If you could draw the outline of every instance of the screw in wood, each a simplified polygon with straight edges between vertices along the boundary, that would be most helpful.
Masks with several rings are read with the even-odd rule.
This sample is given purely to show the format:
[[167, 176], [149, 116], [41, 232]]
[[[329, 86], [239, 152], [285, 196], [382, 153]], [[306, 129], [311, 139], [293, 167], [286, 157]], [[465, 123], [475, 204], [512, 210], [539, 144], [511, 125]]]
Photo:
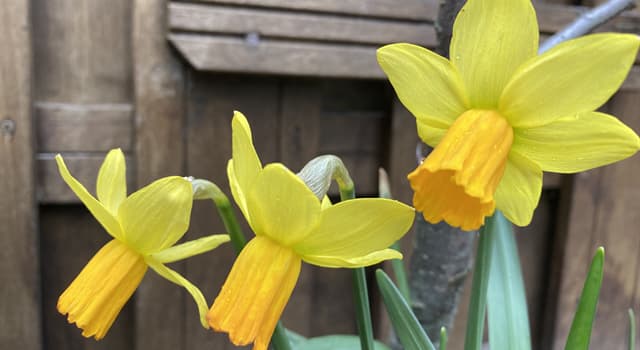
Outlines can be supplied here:
[[14, 121], [10, 119], [5, 119], [1, 121], [0, 122], [0, 131], [3, 135], [7, 136], [11, 136], [15, 133], [16, 125], [15, 121]]

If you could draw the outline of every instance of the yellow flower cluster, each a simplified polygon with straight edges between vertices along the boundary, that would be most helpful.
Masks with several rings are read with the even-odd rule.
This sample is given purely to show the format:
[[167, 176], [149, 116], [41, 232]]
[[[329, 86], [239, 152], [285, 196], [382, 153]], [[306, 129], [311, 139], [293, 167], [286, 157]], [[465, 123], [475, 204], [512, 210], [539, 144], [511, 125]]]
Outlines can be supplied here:
[[[378, 50], [378, 60], [403, 104], [415, 115], [420, 138], [436, 149], [408, 176], [415, 194], [413, 203], [429, 222], [445, 221], [464, 230], [478, 229], [497, 207], [516, 225], [528, 225], [540, 196], [543, 170], [565, 173], [576, 172], [614, 162], [635, 154], [640, 147], [638, 135], [614, 117], [595, 111], [619, 88], [635, 59], [640, 41], [634, 34], [596, 34], [563, 43], [548, 52], [538, 56], [538, 25], [530, 0], [469, 0], [455, 21], [450, 61], [420, 47], [408, 44], [392, 44]], [[368, 266], [389, 259], [403, 258], [399, 252], [387, 248], [406, 233], [414, 220], [414, 208], [389, 199], [354, 199], [334, 204], [318, 198], [300, 178], [279, 162], [263, 166], [253, 144], [249, 122], [237, 111], [232, 120], [232, 158], [226, 166], [232, 194], [255, 235], [241, 252], [211, 308], [198, 288], [164, 264], [209, 251], [230, 239], [227, 235], [214, 235], [175, 246], [188, 229], [194, 190], [189, 180], [177, 176], [162, 178], [127, 197], [124, 154], [118, 149], [109, 152], [98, 174], [95, 198], [69, 172], [61, 156], [56, 157], [61, 176], [113, 239], [101, 248], [59, 298], [57, 309], [82, 330], [85, 337], [103, 338], [120, 311], [140, 283], [148, 267], [170, 281], [187, 289], [197, 304], [202, 325], [227, 334], [235, 345], [253, 344], [256, 350], [267, 349], [275, 327], [297, 282], [302, 262], [329, 268]]]

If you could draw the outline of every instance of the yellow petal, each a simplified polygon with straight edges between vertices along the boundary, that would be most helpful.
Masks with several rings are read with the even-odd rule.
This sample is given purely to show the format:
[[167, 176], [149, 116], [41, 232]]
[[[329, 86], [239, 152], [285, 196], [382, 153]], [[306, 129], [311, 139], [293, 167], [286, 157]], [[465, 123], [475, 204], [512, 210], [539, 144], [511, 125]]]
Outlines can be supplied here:
[[241, 187], [235, 174], [234, 165], [233, 159], [228, 161], [227, 168], [227, 172], [229, 183], [233, 198], [243, 214], [247, 222], [250, 223], [251, 221], [250, 217], [250, 213], [247, 208], [247, 204], [246, 195]]
[[435, 148], [438, 145], [445, 135], [449, 127], [443, 128], [438, 125], [434, 125], [430, 124], [426, 121], [417, 120], [417, 131], [420, 138], [424, 142], [428, 145]]
[[66, 166], [62, 157], [58, 154], [55, 158], [58, 166], [59, 171], [63, 179], [71, 189], [75, 193], [92, 214], [111, 236], [117, 239], [122, 239], [122, 230], [115, 216], [111, 214], [109, 210], [86, 190], [84, 186], [72, 176]]
[[496, 205], [511, 222], [519, 226], [525, 226], [530, 223], [535, 209], [539, 201], [542, 185], [542, 172], [537, 164], [528, 159], [512, 149], [509, 155], [508, 161], [505, 172], [495, 194], [495, 199]]
[[145, 262], [157, 273], [164, 278], [176, 284], [185, 288], [190, 294], [194, 300], [197, 306], [201, 323], [204, 328], [208, 329], [209, 325], [206, 319], [206, 315], [208, 310], [208, 304], [200, 290], [178, 273], [159, 262], [158, 262], [153, 259], [148, 257]]
[[229, 333], [230, 341], [236, 345], [247, 345], [255, 341], [253, 350], [266, 350], [277, 322], [281, 315], [290, 297], [299, 276], [301, 265], [301, 259], [290, 249], [282, 246], [265, 237], [256, 237], [250, 241], [237, 258], [220, 292], [207, 315], [208, 322], [214, 330]]
[[450, 56], [453, 63], [458, 69], [463, 80], [472, 108], [497, 108], [499, 97], [515, 71], [524, 61], [535, 55], [538, 47], [538, 27], [535, 13], [530, 0], [469, 0], [459, 13], [455, 21], [450, 49]]
[[281, 164], [275, 163], [266, 166], [257, 179], [248, 197], [248, 207], [251, 214], [251, 225], [256, 235], [264, 235], [285, 246], [289, 246], [303, 239], [317, 224], [320, 216], [321, 206], [320, 202], [314, 194], [301, 179]]
[[216, 248], [220, 245], [230, 240], [229, 236], [225, 234], [221, 234], [217, 235], [211, 235], [170, 247], [156, 253], [151, 254], [150, 257], [160, 263], [169, 263], [181, 260], [200, 254], [207, 252]]
[[375, 251], [366, 255], [352, 258], [346, 258], [338, 256], [305, 255], [301, 258], [307, 263], [319, 266], [331, 268], [354, 268], [374, 265], [386, 260], [395, 259], [402, 259], [402, 254], [396, 250], [392, 249], [382, 249], [384, 250]]
[[190, 182], [181, 177], [174, 176], [160, 179], [134, 193], [126, 199], [119, 207], [118, 218], [125, 233], [124, 241], [143, 255], [157, 252], [171, 246], [183, 236], [189, 225], [192, 202], [192, 187]]
[[640, 140], [635, 132], [613, 116], [597, 112], [587, 112], [570, 117], [564, 117], [544, 126], [530, 129], [516, 129], [516, 138], [513, 149], [535, 162], [545, 171], [564, 173], [572, 173], [590, 169], [612, 163], [634, 155], [640, 147]]
[[229, 163], [228, 170], [229, 181], [235, 189], [232, 193], [241, 210], [246, 214], [246, 195], [262, 168], [260, 160], [253, 145], [251, 129], [245, 116], [242, 113], [235, 111], [232, 121], [232, 162]]
[[124, 155], [120, 148], [112, 150], [107, 154], [98, 174], [96, 186], [97, 197], [100, 201], [110, 212], [113, 216], [117, 216], [117, 211], [119, 206], [126, 197], [126, 167]]
[[500, 109], [513, 127], [520, 128], [541, 126], [549, 123], [558, 118], [594, 110], [606, 102], [621, 85], [635, 60], [640, 40], [638, 36], [629, 34], [594, 34], [565, 42], [555, 47], [544, 54], [529, 61], [518, 70], [500, 98]]
[[414, 209], [398, 201], [379, 198], [362, 198], [340, 202], [322, 211], [320, 223], [308, 236], [294, 246], [294, 250], [306, 260], [308, 256], [321, 256], [327, 259], [333, 258], [337, 261], [342, 260], [356, 259], [386, 248], [403, 236], [409, 229], [414, 222]]
[[448, 60], [428, 50], [418, 46], [409, 44], [391, 44], [378, 49], [377, 54], [378, 62], [388, 77], [402, 103], [417, 119], [442, 128], [446, 128], [465, 110], [467, 105], [460, 77], [455, 69]]
[[68, 323], [74, 323], [83, 330], [82, 335], [86, 337], [94, 337], [97, 341], [105, 336], [122, 308], [140, 283], [147, 269], [146, 265], [142, 257], [117, 240], [112, 240], [100, 249], [60, 297], [57, 304], [58, 311], [63, 315], [68, 314]]

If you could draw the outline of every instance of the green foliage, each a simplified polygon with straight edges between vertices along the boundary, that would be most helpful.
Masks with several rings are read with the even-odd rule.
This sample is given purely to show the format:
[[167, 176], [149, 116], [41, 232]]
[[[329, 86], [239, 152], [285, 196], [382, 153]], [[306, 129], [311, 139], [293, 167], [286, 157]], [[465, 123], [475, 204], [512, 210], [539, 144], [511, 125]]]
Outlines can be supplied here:
[[493, 245], [493, 256], [491, 260], [487, 298], [489, 341], [493, 349], [530, 350], [531, 346], [529, 323], [525, 291], [518, 252], [512, 225], [500, 212], [496, 211], [489, 230], [485, 230], [483, 234], [488, 235]]
[[384, 271], [378, 269], [376, 272], [376, 279], [388, 314], [394, 329], [401, 343], [406, 350], [437, 350], [434, 346], [425, 332], [409, 306], [403, 296]]
[[[330, 335], [306, 339], [300, 336], [295, 337], [291, 337], [291, 332], [289, 332], [290, 336], [294, 341], [293, 348], [295, 350], [355, 350], [360, 349], [360, 337], [353, 335]], [[375, 340], [373, 350], [390, 350], [387, 346]]]
[[604, 254], [604, 248], [600, 247], [597, 250], [592, 260], [591, 266], [584, 284], [578, 307], [572, 323], [569, 335], [566, 343], [565, 350], [588, 350], [592, 327], [595, 316], [599, 294], [603, 276]]

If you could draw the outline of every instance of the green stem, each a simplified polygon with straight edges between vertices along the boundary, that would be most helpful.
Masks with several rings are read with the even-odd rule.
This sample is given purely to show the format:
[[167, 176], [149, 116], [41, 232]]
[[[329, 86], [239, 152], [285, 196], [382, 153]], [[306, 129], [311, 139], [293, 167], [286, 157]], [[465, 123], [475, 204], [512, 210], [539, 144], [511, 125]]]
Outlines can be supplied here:
[[633, 350], [635, 349], [636, 337], [636, 328], [635, 315], [633, 309], [630, 308], [628, 311], [629, 319], [629, 335], [628, 346], [628, 350]]
[[354, 290], [356, 305], [357, 323], [361, 344], [361, 350], [374, 350], [374, 345], [372, 323], [369, 302], [365, 268], [357, 268], [353, 270], [354, 286]]
[[493, 244], [491, 234], [494, 223], [494, 217], [489, 217], [485, 225], [480, 231], [475, 263], [475, 267], [473, 275], [472, 288], [468, 316], [464, 350], [480, 350], [482, 346], [486, 308], [489, 274], [490, 269]]
[[[395, 277], [397, 286], [407, 303], [410, 304], [410, 290], [407, 276], [404, 261], [400, 259], [392, 259], [391, 264]], [[379, 168], [379, 181], [378, 183], [379, 197], [388, 199], [392, 199], [388, 175], [383, 168]], [[390, 247], [402, 253], [400, 241], [397, 241]]]
[[[392, 269], [394, 273], [396, 279], [396, 283], [402, 295], [409, 304], [410, 302], [410, 290], [403, 260], [398, 259], [391, 260]], [[401, 252], [400, 242], [398, 241], [391, 246], [391, 248]]]
[[443, 327], [441, 327], [440, 336], [440, 344], [439, 349], [442, 350], [446, 350], [447, 346], [448, 338], [446, 329], [443, 325]]
[[[229, 235], [235, 251], [238, 256], [247, 243], [246, 239], [238, 222], [230, 202], [228, 198], [217, 185], [209, 181], [195, 178], [192, 182], [194, 193], [194, 199], [211, 199], [214, 203], [222, 219], [224, 225]], [[292, 350], [290, 341], [287, 335], [286, 330], [280, 320], [277, 324], [272, 337], [271, 344], [275, 350]]]
[[[374, 345], [373, 332], [367, 285], [365, 268], [353, 268], [354, 290], [354, 294], [356, 306], [357, 325], [361, 343], [361, 350], [374, 350]], [[337, 181], [339, 186], [341, 201], [347, 200], [355, 198], [355, 190], [352, 182], [348, 181]]]
[[229, 201], [228, 202], [228, 198], [225, 203], [221, 202], [215, 202], [218, 212], [221, 217], [226, 230], [229, 234], [233, 247], [238, 255], [247, 243], [246, 239], [238, 222]]

